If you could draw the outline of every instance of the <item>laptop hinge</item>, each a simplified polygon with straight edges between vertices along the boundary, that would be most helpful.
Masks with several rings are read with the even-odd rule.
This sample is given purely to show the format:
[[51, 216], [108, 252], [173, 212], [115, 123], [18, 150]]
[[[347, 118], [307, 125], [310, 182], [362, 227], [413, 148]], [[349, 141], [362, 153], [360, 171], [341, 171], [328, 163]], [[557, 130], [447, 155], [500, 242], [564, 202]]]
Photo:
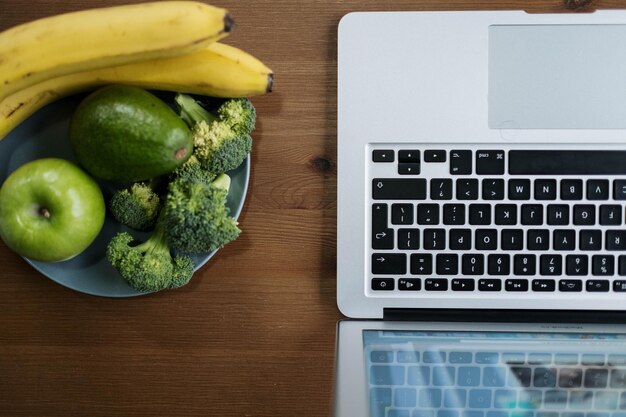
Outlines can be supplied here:
[[468, 322], [506, 322], [531, 323], [626, 323], [626, 311], [590, 311], [568, 310], [530, 310], [486, 309], [413, 309], [389, 308], [384, 310], [383, 320], [408, 321]]

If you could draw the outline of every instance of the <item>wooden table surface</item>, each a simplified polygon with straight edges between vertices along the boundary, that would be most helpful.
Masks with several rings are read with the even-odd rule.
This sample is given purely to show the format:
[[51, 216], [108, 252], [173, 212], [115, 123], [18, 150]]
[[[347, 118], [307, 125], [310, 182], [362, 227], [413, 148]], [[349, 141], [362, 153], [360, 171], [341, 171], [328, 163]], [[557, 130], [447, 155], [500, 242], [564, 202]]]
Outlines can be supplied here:
[[[523, 9], [538, 12], [579, 12], [594, 8], [623, 8], [623, 1], [600, 1], [578, 8], [583, 0], [481, 1], [454, 1], [423, 0], [385, 1], [275, 0], [236, 1], [216, 0], [211, 4], [229, 8], [238, 26], [225, 42], [242, 48], [261, 59], [276, 72], [274, 92], [252, 99], [259, 113], [252, 157], [251, 182], [240, 222], [243, 233], [239, 239], [223, 248], [183, 289], [135, 298], [115, 299], [96, 297], [69, 290], [43, 277], [0, 242], [0, 416], [15, 416], [330, 416], [336, 322], [342, 318], [335, 305], [336, 259], [336, 27], [342, 15], [355, 10], [424, 10]], [[124, 0], [0, 0], [0, 30], [34, 19], [58, 13], [120, 3]]]

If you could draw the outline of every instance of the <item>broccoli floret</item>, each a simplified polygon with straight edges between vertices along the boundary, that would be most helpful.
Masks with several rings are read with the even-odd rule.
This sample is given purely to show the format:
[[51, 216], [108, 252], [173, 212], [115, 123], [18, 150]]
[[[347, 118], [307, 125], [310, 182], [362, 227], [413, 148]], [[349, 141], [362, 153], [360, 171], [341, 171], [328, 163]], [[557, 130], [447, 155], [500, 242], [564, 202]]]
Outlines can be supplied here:
[[170, 181], [178, 179], [183, 179], [195, 182], [211, 183], [215, 179], [216, 175], [215, 174], [204, 169], [195, 155], [192, 155], [185, 163], [171, 173], [170, 177]]
[[112, 238], [107, 247], [106, 255], [108, 260], [128, 284], [137, 291], [146, 292], [151, 292], [180, 287], [188, 283], [192, 276], [194, 267], [191, 258], [185, 255], [172, 256], [162, 222], [158, 220], [153, 233], [146, 241], [135, 246], [131, 246], [134, 240], [133, 236], [126, 232], [121, 232]]
[[122, 224], [136, 230], [146, 230], [154, 226], [160, 210], [160, 198], [149, 184], [145, 183], [134, 183], [128, 188], [117, 191], [112, 197], [109, 204], [110, 211], [115, 219]]
[[168, 191], [164, 201], [163, 216], [167, 238], [172, 248], [176, 251], [188, 253], [201, 253], [213, 251], [237, 238], [240, 233], [237, 221], [230, 215], [226, 200], [230, 183], [230, 176], [222, 174], [210, 183], [190, 180], [183, 178], [176, 179], [169, 184]]
[[256, 112], [248, 98], [229, 99], [220, 105], [216, 115], [209, 112], [190, 96], [182, 94], [178, 94], [175, 99], [180, 108], [180, 116], [191, 126], [194, 145], [194, 154], [204, 168], [213, 173], [220, 174], [236, 168], [240, 165], [252, 149], [252, 138], [249, 133], [255, 128]]

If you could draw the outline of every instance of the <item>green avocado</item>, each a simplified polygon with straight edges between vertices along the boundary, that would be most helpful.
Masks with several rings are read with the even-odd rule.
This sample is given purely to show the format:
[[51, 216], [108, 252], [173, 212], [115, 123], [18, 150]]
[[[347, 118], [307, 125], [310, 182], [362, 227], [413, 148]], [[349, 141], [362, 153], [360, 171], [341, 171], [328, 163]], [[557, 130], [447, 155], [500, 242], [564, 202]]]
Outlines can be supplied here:
[[73, 115], [70, 123], [69, 138], [78, 161], [84, 169], [94, 176], [105, 180], [128, 181], [138, 181], [153, 178], [170, 172], [180, 166], [190, 157], [193, 147], [191, 132], [185, 122], [162, 100], [145, 90], [129, 86], [110, 85], [99, 89], [90, 94], [81, 102]]

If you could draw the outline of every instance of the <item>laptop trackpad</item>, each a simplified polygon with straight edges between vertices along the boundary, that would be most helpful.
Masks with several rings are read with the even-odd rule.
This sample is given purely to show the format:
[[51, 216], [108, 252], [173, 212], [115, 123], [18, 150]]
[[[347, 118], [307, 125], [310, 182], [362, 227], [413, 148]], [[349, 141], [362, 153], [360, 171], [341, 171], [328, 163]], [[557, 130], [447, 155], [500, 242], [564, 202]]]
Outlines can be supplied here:
[[626, 25], [495, 25], [489, 27], [489, 127], [493, 129], [566, 129], [570, 128], [587, 129], [626, 129], [626, 46]]

